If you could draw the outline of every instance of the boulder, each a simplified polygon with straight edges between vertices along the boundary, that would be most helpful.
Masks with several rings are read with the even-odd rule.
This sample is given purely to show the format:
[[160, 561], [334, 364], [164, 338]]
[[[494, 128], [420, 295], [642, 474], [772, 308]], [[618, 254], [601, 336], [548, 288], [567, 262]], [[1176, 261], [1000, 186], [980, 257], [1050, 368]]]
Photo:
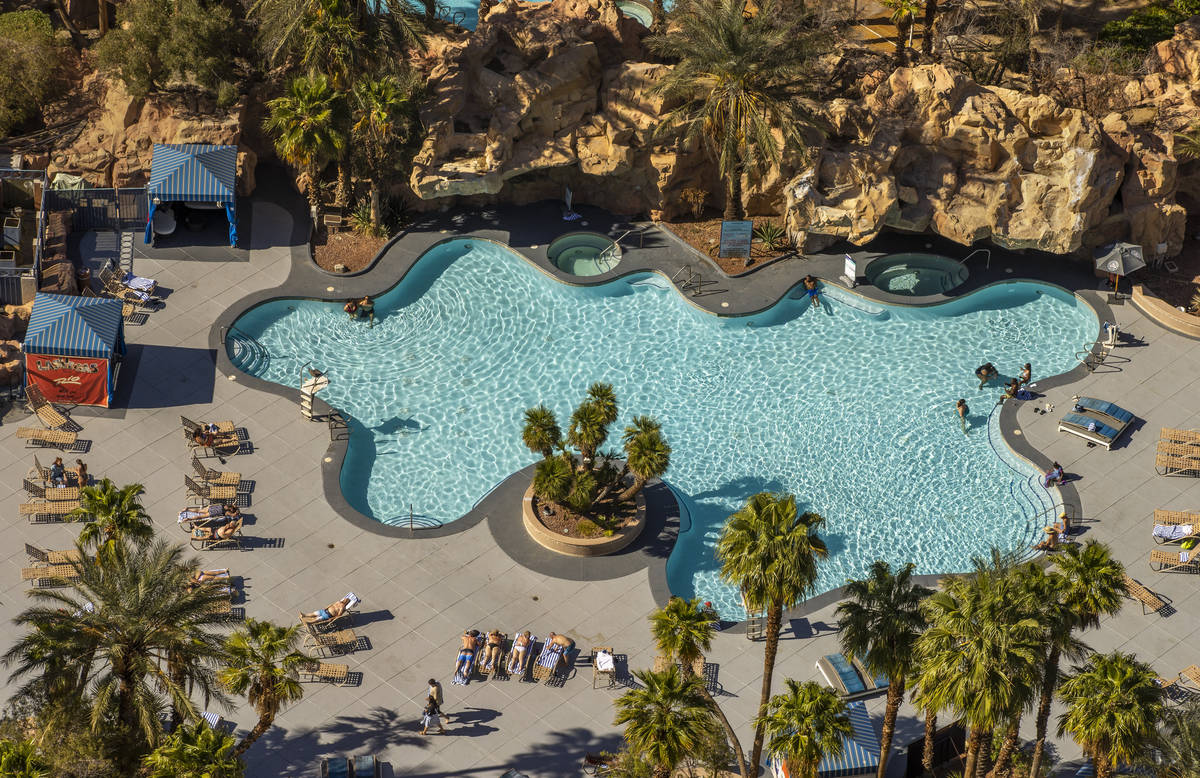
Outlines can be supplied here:
[[0, 344], [0, 386], [10, 387], [20, 384], [23, 376], [23, 355], [20, 342], [13, 340], [2, 340]]

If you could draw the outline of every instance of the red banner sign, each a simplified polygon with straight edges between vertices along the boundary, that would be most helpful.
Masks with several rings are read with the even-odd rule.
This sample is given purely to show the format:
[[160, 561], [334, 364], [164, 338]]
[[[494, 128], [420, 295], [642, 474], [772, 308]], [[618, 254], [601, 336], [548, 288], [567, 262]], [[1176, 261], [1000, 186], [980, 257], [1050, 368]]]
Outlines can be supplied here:
[[37, 384], [49, 401], [75, 405], [89, 405], [108, 406], [108, 359], [102, 359], [52, 355], [26, 354], [26, 371], [28, 380]]

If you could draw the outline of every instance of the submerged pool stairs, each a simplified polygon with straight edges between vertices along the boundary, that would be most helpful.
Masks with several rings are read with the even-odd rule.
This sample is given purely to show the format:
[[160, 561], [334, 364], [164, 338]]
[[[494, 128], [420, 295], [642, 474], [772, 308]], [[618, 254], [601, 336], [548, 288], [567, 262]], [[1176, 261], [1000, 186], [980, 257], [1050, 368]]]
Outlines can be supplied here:
[[265, 373], [271, 362], [271, 355], [263, 345], [253, 338], [236, 329], [230, 329], [227, 335], [228, 352], [230, 361], [235, 367], [251, 375], [261, 375]]

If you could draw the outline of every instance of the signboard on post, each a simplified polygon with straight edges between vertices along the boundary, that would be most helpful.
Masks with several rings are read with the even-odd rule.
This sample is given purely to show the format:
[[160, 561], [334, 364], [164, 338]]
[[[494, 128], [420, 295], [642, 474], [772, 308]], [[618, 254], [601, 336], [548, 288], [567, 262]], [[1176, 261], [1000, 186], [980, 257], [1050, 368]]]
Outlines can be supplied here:
[[740, 258], [749, 259], [753, 230], [753, 221], [722, 221], [719, 251], [719, 258]]
[[849, 287], [853, 288], [856, 284], [856, 261], [848, 254], [844, 254], [844, 277]]

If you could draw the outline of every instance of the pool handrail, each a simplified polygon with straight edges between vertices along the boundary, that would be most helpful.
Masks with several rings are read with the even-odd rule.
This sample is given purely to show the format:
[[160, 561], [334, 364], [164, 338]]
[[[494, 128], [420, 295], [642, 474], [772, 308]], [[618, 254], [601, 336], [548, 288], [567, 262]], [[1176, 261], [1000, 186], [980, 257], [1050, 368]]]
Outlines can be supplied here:
[[958, 262], [965, 267], [966, 262], [975, 255], [982, 252], [985, 255], [986, 259], [985, 269], [990, 270], [990, 249], [980, 248], [972, 252]]

